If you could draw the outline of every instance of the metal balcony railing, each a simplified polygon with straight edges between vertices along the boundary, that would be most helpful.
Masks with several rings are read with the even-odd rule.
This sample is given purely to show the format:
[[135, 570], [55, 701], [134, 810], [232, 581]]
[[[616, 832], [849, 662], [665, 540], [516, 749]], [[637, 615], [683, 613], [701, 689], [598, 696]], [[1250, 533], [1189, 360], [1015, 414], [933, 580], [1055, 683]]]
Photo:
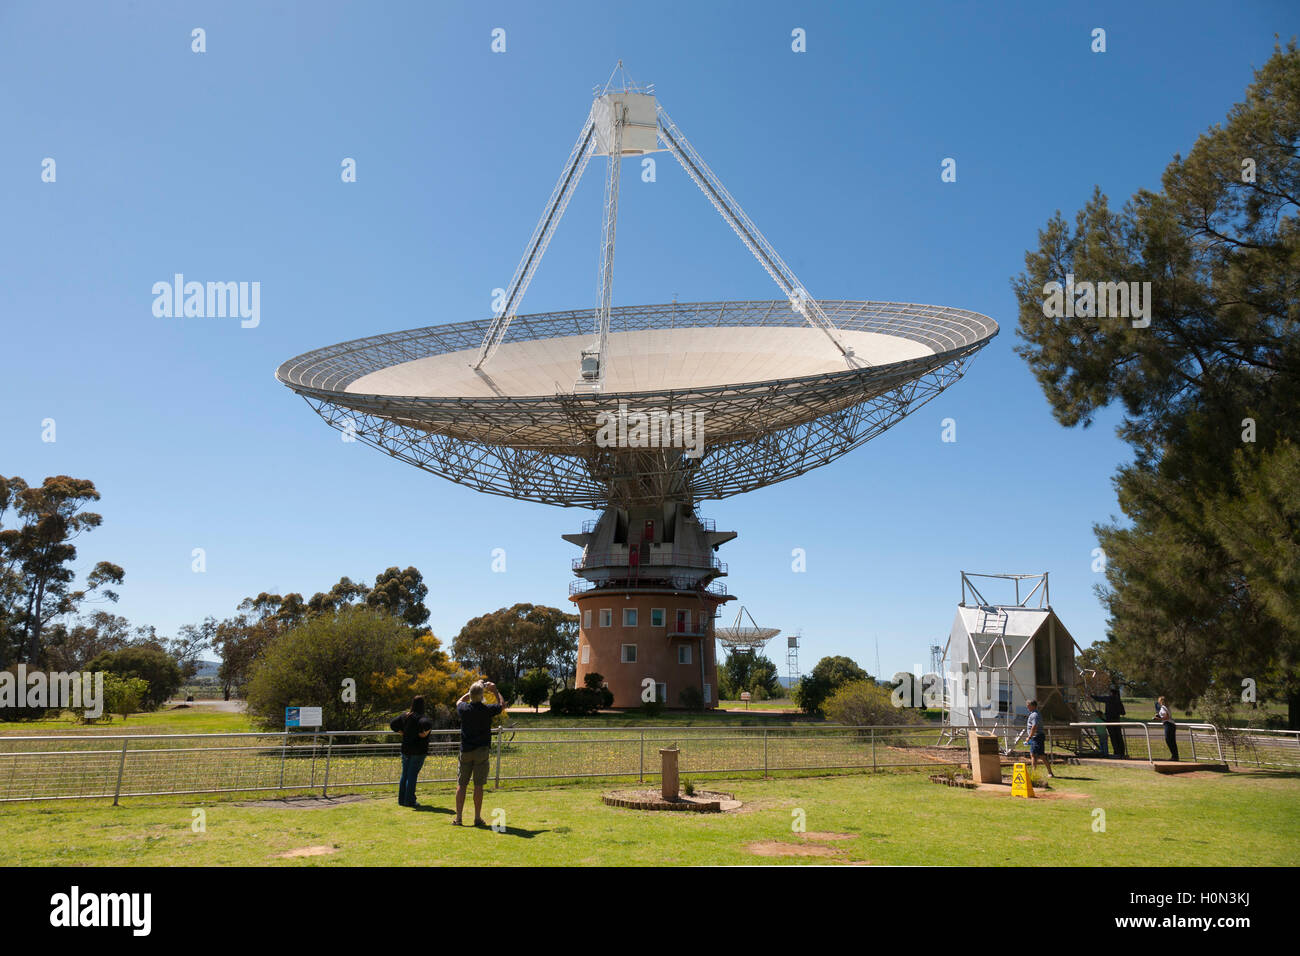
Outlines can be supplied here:
[[642, 554], [637, 564], [633, 565], [626, 550], [583, 553], [581, 557], [572, 559], [571, 566], [574, 571], [601, 568], [622, 568], [674, 567], [707, 568], [726, 574], [728, 566], [710, 553], [686, 552], [662, 549]]
[[594, 582], [579, 578], [570, 582], [568, 592], [570, 596], [585, 593], [593, 590], [626, 591], [641, 589], [656, 589], [671, 588], [675, 590], [705, 593], [718, 596], [727, 596], [726, 587], [719, 583], [713, 583], [703, 587], [694, 579], [674, 577], [672, 578], [642, 578], [634, 582], [621, 578], [606, 582]]

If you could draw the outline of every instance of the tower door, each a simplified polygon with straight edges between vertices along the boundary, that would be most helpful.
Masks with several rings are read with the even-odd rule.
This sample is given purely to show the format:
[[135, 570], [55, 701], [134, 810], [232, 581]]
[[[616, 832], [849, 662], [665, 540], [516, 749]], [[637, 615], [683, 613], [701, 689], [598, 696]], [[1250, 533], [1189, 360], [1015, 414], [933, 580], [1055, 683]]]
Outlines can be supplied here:
[[690, 610], [679, 610], [676, 612], [677, 618], [676, 632], [680, 633], [685, 633], [689, 632], [690, 614]]
[[647, 545], [654, 541], [655, 523], [653, 519], [644, 521], [642, 542]]

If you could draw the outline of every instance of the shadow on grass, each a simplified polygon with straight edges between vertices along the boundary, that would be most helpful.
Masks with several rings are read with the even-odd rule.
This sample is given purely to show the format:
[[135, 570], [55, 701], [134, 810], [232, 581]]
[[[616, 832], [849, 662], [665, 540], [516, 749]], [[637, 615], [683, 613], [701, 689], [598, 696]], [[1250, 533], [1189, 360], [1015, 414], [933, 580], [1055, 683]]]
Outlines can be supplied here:
[[1264, 779], [1300, 779], [1300, 770], [1288, 770], [1260, 768], [1241, 769], [1230, 765], [1230, 776]]
[[[545, 829], [537, 830], [529, 830], [517, 827], [507, 827], [493, 831], [500, 835], [507, 835], [530, 839], [538, 835], [550, 831]], [[490, 826], [485, 828], [481, 827], [477, 829], [484, 829], [493, 830]]]

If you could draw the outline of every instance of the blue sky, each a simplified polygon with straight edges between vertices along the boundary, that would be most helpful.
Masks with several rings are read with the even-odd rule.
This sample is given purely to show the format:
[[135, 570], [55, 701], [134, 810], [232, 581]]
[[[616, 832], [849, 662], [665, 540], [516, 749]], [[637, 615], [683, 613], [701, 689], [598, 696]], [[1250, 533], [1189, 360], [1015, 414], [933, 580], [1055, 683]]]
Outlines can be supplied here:
[[[904, 4], [670, 3], [139, 3], [0, 3], [0, 356], [0, 473], [36, 481], [61, 472], [96, 481], [104, 525], [79, 541], [82, 567], [112, 559], [128, 574], [116, 612], [168, 634], [207, 615], [226, 616], [249, 593], [325, 590], [342, 575], [370, 580], [385, 566], [415, 564], [426, 576], [434, 632], [449, 641], [468, 618], [517, 601], [565, 605], [572, 547], [559, 539], [592, 513], [510, 501], [441, 480], [339, 436], [272, 377], [279, 362], [309, 349], [368, 334], [487, 317], [493, 288], [506, 285], [589, 107], [591, 91], [621, 58], [635, 80], [655, 83], [660, 101], [815, 296], [929, 302], [987, 313], [1003, 327], [962, 382], [879, 439], [811, 475], [700, 509], [740, 537], [722, 549], [732, 591], [761, 624], [804, 633], [803, 669], [825, 654], [847, 654], [885, 675], [927, 661], [927, 645], [946, 636], [959, 595], [959, 571], [1051, 571], [1053, 604], [1082, 646], [1104, 636], [1104, 614], [1094, 593], [1092, 525], [1118, 512], [1110, 476], [1128, 456], [1109, 413], [1088, 430], [1060, 428], [1014, 347], [1016, 310], [1009, 283], [1053, 210], [1072, 215], [1098, 183], [1118, 205], [1139, 187], [1156, 188], [1165, 165], [1234, 104], [1275, 43], [1300, 31], [1293, 3]], [[662, 156], [653, 185], [625, 166], [614, 289], [615, 304], [776, 297], [778, 291], [677, 166]], [[525, 300], [525, 312], [594, 305], [601, 186], [593, 164]], [[238, 319], [154, 317], [152, 285], [179, 272], [194, 280], [261, 282], [260, 325], [242, 329]], [[342, 158], [356, 158], [357, 183], [340, 182]], [[957, 183], [939, 181], [944, 157], [957, 159]], [[1092, 28], [1107, 30], [1107, 52], [1090, 52]], [[507, 573], [491, 572], [492, 549], [506, 548]], [[791, 572], [791, 549], [806, 550], [807, 572]], [[807, 53], [791, 52], [792, 29], [806, 30]], [[192, 28], [206, 30], [206, 53], [191, 52]], [[940, 441], [945, 417], [957, 420], [957, 442]], [[506, 53], [491, 52], [491, 30], [506, 30]], [[191, 571], [192, 549], [206, 550], [206, 572]], [[44, 158], [56, 160], [56, 182], [41, 181]], [[43, 420], [55, 419], [56, 442], [42, 442]]]

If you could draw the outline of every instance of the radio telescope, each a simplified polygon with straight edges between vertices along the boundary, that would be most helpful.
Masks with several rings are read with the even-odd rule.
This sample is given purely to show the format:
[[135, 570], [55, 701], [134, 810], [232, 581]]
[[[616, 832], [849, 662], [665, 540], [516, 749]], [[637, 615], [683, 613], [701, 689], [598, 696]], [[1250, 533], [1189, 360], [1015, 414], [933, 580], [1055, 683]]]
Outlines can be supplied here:
[[[715, 706], [716, 668], [712, 622], [721, 603], [734, 599], [717, 580], [728, 572], [714, 552], [737, 535], [698, 515], [697, 505], [789, 479], [830, 462], [873, 438], [953, 384], [999, 329], [993, 319], [961, 309], [896, 302], [814, 299], [659, 104], [652, 88], [628, 81], [620, 63], [594, 103], [494, 316], [363, 338], [305, 353], [282, 364], [275, 374], [334, 427], [421, 469], [482, 491], [555, 505], [601, 509], [601, 516], [563, 538], [583, 549], [569, 594], [581, 613], [577, 678], [602, 673], [619, 707], [651, 699], [676, 705], [698, 692], [706, 706]], [[777, 284], [783, 298], [613, 306], [612, 285], [622, 157], [667, 151]], [[607, 157], [596, 306], [572, 311], [518, 314], [524, 294], [592, 156]]]
[[[741, 606], [731, 627], [715, 627], [715, 638], [730, 652], [753, 653], [762, 649], [768, 641], [780, 633], [780, 629], [759, 627], [748, 610]], [[749, 617], [750, 625], [745, 627], [742, 623], [744, 617]]]

